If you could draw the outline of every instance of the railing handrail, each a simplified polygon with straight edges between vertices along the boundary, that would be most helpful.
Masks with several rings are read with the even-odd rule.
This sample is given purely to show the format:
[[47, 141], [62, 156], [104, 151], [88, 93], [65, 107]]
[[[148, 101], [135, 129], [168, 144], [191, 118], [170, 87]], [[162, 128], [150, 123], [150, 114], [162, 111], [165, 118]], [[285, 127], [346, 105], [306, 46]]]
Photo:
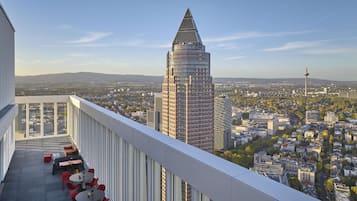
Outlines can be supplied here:
[[316, 200], [316, 199], [265, 177], [257, 174], [247, 169], [220, 158], [214, 155], [170, 137], [139, 123], [97, 105], [93, 103], [76, 96], [64, 95], [66, 96], [30, 96], [16, 97], [16, 103], [22, 104], [33, 103], [42, 103], [65, 102], [79, 109], [123, 139], [125, 141], [144, 153], [150, 158], [156, 161], [162, 165], [172, 173], [187, 182], [200, 192], [206, 195], [213, 200], [223, 200], [228, 201], [241, 200]]
[[209, 197], [213, 200], [235, 200], [239, 199], [244, 200], [316, 200], [316, 199], [265, 177], [257, 174], [237, 165], [202, 150], [169, 137], [161, 133], [136, 122], [76, 96], [69, 96], [70, 103], [93, 118], [107, 128], [111, 130], [152, 159], [158, 162], [173, 173], [181, 178]]

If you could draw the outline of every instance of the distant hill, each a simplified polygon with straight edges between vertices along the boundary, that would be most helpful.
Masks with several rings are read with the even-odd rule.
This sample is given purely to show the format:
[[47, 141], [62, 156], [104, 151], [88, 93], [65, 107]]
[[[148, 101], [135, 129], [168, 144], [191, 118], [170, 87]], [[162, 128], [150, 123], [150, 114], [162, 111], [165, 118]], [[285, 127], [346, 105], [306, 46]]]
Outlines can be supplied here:
[[[116, 82], [131, 83], [161, 83], [163, 80], [163, 76], [134, 75], [116, 74], [108, 74], [85, 72], [80, 72], [76, 73], [69, 73], [51, 74], [28, 76], [16, 76], [16, 85], [39, 84], [69, 84], [80, 83], [103, 84]], [[214, 83], [243, 83], [260, 84], [283, 83], [291, 84], [296, 85], [304, 85], [304, 78], [280, 78], [272, 79], [250, 78], [214, 78]], [[333, 81], [329, 80], [309, 78], [309, 84], [320, 85], [327, 85], [333, 83], [339, 86], [357, 86], [357, 81]]]
[[49, 74], [29, 76], [16, 76], [16, 84], [46, 84], [69, 83], [94, 83], [101, 84], [117, 82], [162, 82], [163, 78], [162, 76], [156, 76], [136, 75], [114, 74], [90, 73], [92, 72], [81, 72], [77, 73], [71, 73]]

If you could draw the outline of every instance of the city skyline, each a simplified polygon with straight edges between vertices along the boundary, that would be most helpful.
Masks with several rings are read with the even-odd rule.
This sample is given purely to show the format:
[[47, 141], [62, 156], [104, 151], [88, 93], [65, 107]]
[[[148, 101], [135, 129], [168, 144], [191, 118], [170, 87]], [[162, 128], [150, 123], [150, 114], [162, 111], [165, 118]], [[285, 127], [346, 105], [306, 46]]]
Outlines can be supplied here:
[[82, 1], [71, 2], [71, 6], [66, 2], [46, 2], [38, 1], [27, 3], [17, 1], [1, 0], [16, 29], [16, 75], [30, 75], [72, 72], [98, 72], [112, 74], [130, 74], [163, 75], [162, 70], [165, 66], [165, 54], [170, 46], [182, 15], [186, 8], [190, 8], [196, 19], [202, 40], [206, 45], [207, 50], [214, 55], [211, 60], [213, 77], [295, 78], [302, 77], [304, 69], [307, 65], [312, 77], [333, 80], [355, 80], [357, 60], [354, 56], [357, 51], [357, 29], [350, 24], [357, 17], [353, 9], [356, 3], [352, 1], [342, 4], [319, 1], [300, 3], [277, 2], [263, 5], [257, 2], [229, 1], [224, 4], [214, 3], [203, 5], [190, 2], [160, 2], [156, 4], [145, 2], [128, 4], [111, 2], [104, 4], [89, 4]]

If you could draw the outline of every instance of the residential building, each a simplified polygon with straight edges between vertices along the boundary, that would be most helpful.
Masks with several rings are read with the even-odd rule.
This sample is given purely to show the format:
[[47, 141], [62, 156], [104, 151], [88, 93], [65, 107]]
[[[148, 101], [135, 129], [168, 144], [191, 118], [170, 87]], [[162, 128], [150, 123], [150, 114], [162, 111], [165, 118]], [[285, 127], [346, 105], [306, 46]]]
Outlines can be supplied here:
[[306, 111], [306, 118], [305, 120], [306, 124], [317, 123], [320, 119], [320, 115], [319, 111], [313, 110], [309, 110], [311, 111]]
[[15, 149], [14, 120], [16, 116], [17, 112], [17, 108], [15, 104], [15, 85], [14, 64], [15, 60], [14, 53], [15, 48], [14, 45], [14, 34], [15, 30], [5, 12], [2, 6], [0, 4], [0, 182], [3, 181], [8, 169]]
[[338, 118], [336, 114], [333, 112], [327, 112], [325, 118], [324, 116], [324, 121], [328, 123], [330, 125], [334, 125], [337, 121], [338, 123]]
[[313, 168], [309, 167], [300, 167], [299, 169], [298, 167], [298, 172], [297, 177], [298, 175], [298, 180], [302, 183], [306, 183], [312, 185], [314, 185], [315, 181], [315, 172]]
[[336, 201], [349, 201], [350, 195], [350, 187], [345, 185], [345, 184], [336, 183], [336, 181], [334, 184], [335, 198]]
[[279, 127], [279, 121], [277, 116], [275, 115], [274, 114], [271, 120], [270, 118], [267, 122], [268, 135], [274, 135], [278, 129]]
[[269, 155], [264, 151], [260, 151], [260, 152], [254, 154], [254, 167], [249, 169], [257, 173], [268, 177], [278, 182], [282, 183], [283, 179], [284, 169], [282, 165], [278, 160], [274, 160], [274, 155], [273, 157]]
[[230, 148], [232, 143], [231, 136], [232, 112], [232, 102], [230, 98], [224, 95], [223, 95], [216, 97], [214, 100], [214, 149], [217, 150], [222, 149], [226, 149]]

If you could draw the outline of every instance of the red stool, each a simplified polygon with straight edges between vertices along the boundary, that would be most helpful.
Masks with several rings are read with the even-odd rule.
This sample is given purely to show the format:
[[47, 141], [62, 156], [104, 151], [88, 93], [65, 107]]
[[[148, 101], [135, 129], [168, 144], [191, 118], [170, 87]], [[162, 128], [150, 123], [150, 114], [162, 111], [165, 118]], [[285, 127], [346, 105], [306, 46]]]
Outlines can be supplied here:
[[45, 152], [43, 156], [43, 159], [44, 163], [48, 163], [51, 162], [52, 158], [52, 153], [50, 152]]

